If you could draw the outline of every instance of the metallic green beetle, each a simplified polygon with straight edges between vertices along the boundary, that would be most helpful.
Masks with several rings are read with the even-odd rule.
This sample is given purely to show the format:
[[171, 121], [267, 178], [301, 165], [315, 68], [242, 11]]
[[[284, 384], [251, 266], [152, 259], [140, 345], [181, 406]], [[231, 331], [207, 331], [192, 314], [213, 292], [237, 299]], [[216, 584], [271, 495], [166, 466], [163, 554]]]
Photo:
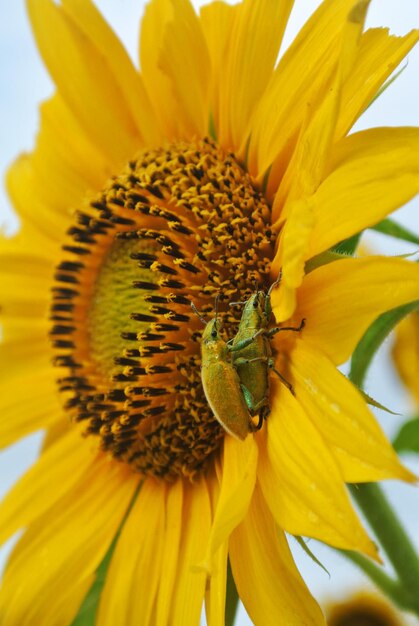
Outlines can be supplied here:
[[270, 341], [271, 337], [281, 331], [301, 331], [306, 321], [303, 319], [299, 327], [282, 327], [268, 328], [272, 313], [271, 302], [271, 294], [274, 287], [279, 283], [279, 279], [271, 285], [267, 294], [256, 289], [253, 295], [245, 302], [237, 334], [233, 339], [230, 348], [232, 354], [233, 364], [238, 373], [243, 394], [249, 411], [252, 416], [259, 415], [259, 423], [257, 427], [261, 427], [263, 420], [270, 412], [269, 401], [269, 369], [273, 370], [290, 391], [294, 394], [292, 386], [275, 367]]
[[206, 325], [202, 336], [201, 349], [202, 363], [201, 376], [204, 392], [209, 405], [215, 417], [227, 432], [240, 440], [244, 440], [250, 432], [256, 430], [250, 414], [242, 391], [238, 374], [232, 362], [231, 349], [220, 336], [221, 324], [216, 314], [214, 318], [207, 323], [192, 304], [192, 308]]

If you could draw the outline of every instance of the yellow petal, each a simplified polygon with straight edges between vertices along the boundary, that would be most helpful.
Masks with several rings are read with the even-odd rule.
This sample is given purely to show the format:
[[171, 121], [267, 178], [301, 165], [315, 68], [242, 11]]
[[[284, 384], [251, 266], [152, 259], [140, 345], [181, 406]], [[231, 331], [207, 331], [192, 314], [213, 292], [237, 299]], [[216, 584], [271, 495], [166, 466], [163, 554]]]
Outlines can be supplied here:
[[0, 343], [0, 381], [5, 382], [5, 379], [18, 375], [24, 375], [35, 370], [44, 369], [51, 363], [50, 342], [48, 337], [49, 323], [47, 314], [49, 310], [50, 290], [50, 278], [53, 268], [38, 257], [18, 252], [14, 254], [0, 254], [0, 316], [2, 324], [2, 339]]
[[[14, 254], [0, 251], [0, 314], [3, 324], [2, 340], [0, 344], [0, 351], [4, 352], [5, 358], [0, 360], [0, 379], [4, 379], [1, 375], [9, 373], [16, 361], [20, 361], [21, 366], [25, 369], [25, 359], [32, 361], [41, 357], [45, 362], [49, 347], [47, 331], [48, 315], [50, 303], [50, 290], [53, 267], [42, 258], [29, 253], [23, 254], [16, 250]], [[8, 331], [8, 322], [18, 319], [23, 320], [26, 318], [26, 338], [24, 332], [19, 336], [11, 337]], [[10, 356], [6, 365], [6, 357], [8, 351]], [[39, 332], [44, 322], [44, 332]]]
[[261, 438], [260, 463], [258, 475], [264, 496], [279, 526], [291, 534], [313, 537], [337, 547], [362, 551], [372, 556], [376, 556], [376, 550], [363, 529], [350, 503], [339, 468], [323, 439], [308, 417], [302, 407], [286, 388], [277, 384], [273, 394], [272, 411], [267, 421], [267, 426]]
[[1, 544], [21, 528], [30, 524], [51, 507], [58, 499], [66, 494], [81, 477], [94, 459], [94, 455], [91, 450], [91, 443], [87, 444], [81, 437], [79, 429], [73, 428], [69, 433], [55, 443], [15, 485], [0, 505], [0, 517], [2, 521], [0, 537]]
[[196, 626], [199, 622], [205, 592], [206, 574], [195, 567], [203, 560], [208, 542], [211, 524], [211, 510], [209, 494], [205, 480], [201, 479], [192, 485], [185, 485], [185, 501], [183, 515], [184, 525], [182, 535], [177, 575], [170, 615], [172, 624], [182, 624], [182, 626]]
[[39, 274], [34, 273], [32, 277], [15, 272], [13, 266], [9, 266], [11, 271], [4, 272], [0, 270], [0, 297], [1, 315], [4, 316], [30, 317], [42, 319], [46, 319], [49, 311], [51, 297], [49, 292], [51, 284], [51, 275], [47, 278]]
[[290, 370], [297, 398], [328, 445], [339, 465], [346, 482], [369, 482], [391, 478], [396, 478], [414, 481], [415, 477], [401, 465], [394, 451], [360, 393], [356, 389], [321, 352], [310, 347], [302, 340], [297, 340], [290, 359]]
[[[71, 588], [63, 591], [61, 595], [53, 600], [47, 610], [42, 616], [42, 622], [43, 626], [55, 626], [58, 624], [72, 624], [75, 617], [95, 580], [95, 574], [85, 578], [82, 582]], [[27, 626], [31, 626], [32, 622], [27, 622]], [[26, 626], [26, 623], [21, 623], [21, 626]]]
[[396, 340], [393, 347], [393, 357], [400, 375], [405, 385], [415, 398], [418, 405], [419, 403], [419, 314], [415, 312], [403, 320], [398, 326], [396, 330]]
[[[68, 108], [61, 96], [57, 94], [40, 106], [40, 129], [37, 136], [35, 149], [29, 157], [21, 157], [12, 167], [8, 177], [9, 190], [16, 208], [21, 216], [35, 223], [36, 227], [45, 231], [49, 236], [56, 237], [61, 235], [74, 217], [74, 209], [79, 208], [86, 194], [95, 194], [112, 174], [112, 162], [107, 161], [98, 148], [93, 145], [75, 117]], [[39, 255], [45, 248], [42, 244], [37, 246], [36, 241], [28, 241], [30, 249], [37, 249]], [[33, 201], [28, 203], [29, 193]]]
[[191, 137], [192, 135], [203, 136], [208, 132], [209, 109], [208, 111], [210, 65], [208, 52], [200, 23], [189, 0], [153, 0], [146, 7], [142, 23], [140, 46], [140, 62], [145, 86], [168, 139]]
[[[354, 0], [353, 6], [349, 12], [343, 30], [340, 45], [340, 52], [336, 67], [331, 76], [331, 85], [319, 99], [317, 107], [307, 106], [305, 117], [295, 149], [285, 174], [277, 179], [275, 161], [269, 174], [268, 191], [268, 197], [276, 192], [272, 213], [272, 218], [274, 222], [278, 219], [281, 208], [285, 204], [280, 217], [282, 221], [289, 214], [288, 205], [297, 199], [307, 197], [314, 193], [322, 181], [328, 158], [338, 116], [342, 86], [354, 63], [364, 22], [369, 0]], [[277, 191], [279, 180], [281, 185]]]
[[[7, 279], [2, 278], [2, 283], [0, 287], [0, 298], [2, 319], [28, 319], [32, 318], [35, 322], [45, 322], [47, 318], [46, 314], [48, 311], [48, 304], [46, 300], [47, 292], [39, 291], [32, 296], [24, 286], [25, 281], [17, 280], [14, 289], [12, 280], [8, 277]], [[33, 284], [36, 290], [40, 282], [35, 279]]]
[[[336, 364], [341, 364], [347, 360], [369, 325], [382, 313], [396, 307], [419, 298], [419, 264], [396, 258], [372, 257], [356, 259], [344, 259], [318, 268], [306, 276], [298, 292], [298, 304], [296, 314], [296, 319], [306, 318], [306, 324], [302, 336], [303, 340], [324, 353]], [[273, 292], [273, 301], [276, 296]]]
[[31, 161], [38, 190], [38, 195], [51, 210], [59, 212], [68, 219], [73, 219], [75, 207], [79, 209], [86, 195], [92, 195], [99, 191], [110, 176], [115, 173], [112, 169], [112, 163], [107, 160], [96, 146], [91, 142], [78, 121], [68, 108], [62, 98], [58, 94], [40, 106], [40, 129], [37, 136], [36, 147], [31, 156]]
[[256, 488], [248, 515], [233, 533], [230, 540], [230, 557], [234, 579], [240, 596], [253, 623], [262, 625], [275, 624], [283, 624], [289, 626], [325, 626], [325, 621], [319, 607], [305, 585], [295, 565], [284, 534], [278, 529], [261, 493], [259, 488]]
[[[32, 375], [34, 371], [47, 370], [51, 368], [51, 362], [50, 345], [45, 335], [36, 333], [31, 336], [28, 327], [26, 327], [26, 333], [23, 333], [20, 339], [12, 340], [5, 339], [0, 345], [0, 386], [5, 389], [7, 388], [6, 384], [8, 380], [12, 380], [16, 383], [18, 378], [24, 379], [26, 377]], [[8, 320], [3, 318], [2, 323], [4, 329], [7, 333]], [[30, 319], [25, 321], [29, 327]], [[29, 308], [32, 303], [28, 302]], [[7, 304], [2, 306], [8, 308]]]
[[[80, 600], [80, 586], [91, 578], [108, 549], [121, 522], [138, 482], [138, 478], [134, 476], [121, 465], [102, 457], [90, 467], [81, 480], [47, 512], [31, 525], [17, 545], [5, 573], [3, 586], [0, 595], [0, 612], [5, 623], [22, 625], [63, 623], [62, 615], [68, 615], [68, 609], [62, 601], [63, 594], [74, 593]], [[78, 608], [72, 602], [73, 619]]]
[[150, 478], [144, 482], [124, 525], [113, 555], [102, 594], [97, 622], [98, 626], [113, 626], [120, 624], [131, 626], [150, 623], [159, 580], [164, 575], [163, 550], [163, 541], [165, 514], [165, 504], [166, 486]]
[[120, 164], [133, 155], [141, 143], [141, 138], [122, 91], [107, 59], [102, 52], [83, 32], [72, 18], [50, 0], [27, 0], [30, 19], [39, 48], [45, 63], [64, 100], [77, 117], [86, 132], [109, 159], [111, 163]]
[[34, 298], [30, 299], [28, 298], [29, 294], [19, 290], [19, 286], [17, 284], [15, 293], [11, 296], [9, 295], [5, 296], [4, 293], [0, 293], [0, 300], [3, 305], [3, 318], [22, 318], [26, 317], [29, 318], [33, 312], [33, 319], [45, 319], [48, 307], [45, 301], [41, 301]]
[[[293, 219], [293, 206], [298, 200], [308, 198], [316, 191], [322, 180], [327, 160], [329, 156], [331, 142], [333, 137], [337, 117], [340, 86], [338, 78], [337, 78], [311, 119], [307, 117], [306, 124], [302, 129], [293, 156], [276, 193], [272, 211], [272, 219], [274, 223], [280, 223], [289, 217], [288, 221]], [[271, 172], [269, 180], [275, 179], [275, 174]], [[274, 190], [277, 186], [277, 181], [274, 180]]]
[[26, 253], [14, 250], [3, 251], [3, 240], [0, 239], [0, 274], [3, 281], [3, 276], [11, 275], [18, 276], [22, 276], [31, 279], [38, 278], [46, 280], [50, 280], [51, 275], [54, 265], [52, 261], [39, 254], [42, 251], [26, 250]]
[[214, 123], [215, 128], [218, 129], [220, 124], [220, 103], [221, 93], [224, 86], [225, 60], [230, 50], [231, 36], [234, 21], [240, 8], [240, 5], [231, 5], [218, 1], [203, 6], [200, 10], [200, 19], [210, 58], [211, 70], [210, 103], [210, 110]]
[[83, 33], [97, 48], [100, 53], [105, 57], [124, 99], [138, 131], [142, 139], [142, 143], [146, 145], [158, 145], [162, 140], [162, 134], [160, 130], [151, 104], [146, 93], [141, 77], [135, 68], [125, 48], [95, 6], [91, 0], [60, 0], [65, 13], [71, 17]]
[[29, 223], [34, 231], [30, 250], [36, 245], [46, 246], [46, 250], [50, 249], [51, 258], [54, 258], [62, 241], [67, 225], [59, 211], [55, 211], [39, 197], [39, 183], [36, 178], [31, 157], [23, 155], [12, 164], [7, 173], [6, 183], [8, 192], [17, 211], [19, 216]]
[[42, 339], [44, 342], [47, 337], [50, 326], [49, 320], [35, 317], [31, 318], [28, 311], [26, 315], [22, 315], [10, 317], [6, 316], [4, 322], [4, 345], [12, 344], [25, 343], [29, 344], [32, 340], [36, 343]]
[[32, 372], [23, 377], [19, 376], [0, 382], [0, 410], [1, 414], [0, 427], [0, 448], [5, 447], [36, 430], [49, 427], [62, 415], [62, 404], [59, 399], [56, 385], [51, 375], [51, 365], [48, 369]]
[[41, 451], [42, 453], [50, 447], [57, 441], [66, 435], [75, 425], [64, 417], [58, 420], [47, 429], [44, 436], [42, 443]]
[[[82, 581], [63, 590], [58, 597], [52, 598], [42, 616], [42, 624], [46, 626], [55, 626], [60, 623], [65, 624], [71, 624], [81, 605], [92, 585], [95, 579], [95, 572], [88, 576], [86, 576]], [[12, 560], [19, 556], [20, 550], [24, 550], [24, 540], [21, 540], [17, 545], [12, 554]], [[29, 613], [27, 621], [19, 622], [23, 626], [32, 626], [32, 618]]]
[[295, 307], [295, 288], [300, 285], [304, 274], [304, 268], [310, 242], [316, 229], [316, 207], [312, 198], [324, 178], [330, 155], [339, 109], [342, 84], [354, 63], [369, 1], [354, 2], [344, 27], [340, 44], [340, 57], [332, 77], [331, 85], [312, 112], [308, 105], [305, 119], [292, 157], [284, 175], [280, 172], [278, 177], [277, 164], [282, 169], [281, 159], [273, 165], [270, 172], [267, 193], [269, 197], [276, 193], [272, 210], [272, 218], [279, 231], [285, 220], [281, 235], [279, 247], [273, 262], [274, 275], [281, 269], [282, 275], [280, 288], [281, 300], [277, 310], [277, 321], [287, 320], [292, 314]]
[[243, 157], [247, 143], [250, 119], [271, 76], [276, 61], [284, 30], [293, 4], [293, 0], [274, 2], [270, 0], [245, 0], [237, 8], [224, 63], [223, 71], [220, 75], [220, 115], [217, 137], [221, 145], [234, 150]]
[[164, 574], [161, 578], [157, 594], [156, 607], [156, 624], [168, 624], [171, 612], [172, 595], [177, 583], [176, 578], [180, 546], [183, 524], [182, 512], [183, 506], [183, 482], [179, 480], [168, 488], [166, 507], [165, 526], [163, 551], [164, 559]]
[[[18, 255], [21, 253], [28, 256], [28, 249], [32, 249], [32, 253], [37, 257], [42, 258], [45, 263], [49, 263], [53, 267], [49, 253], [50, 251], [50, 246], [43, 247], [39, 245], [38, 238], [43, 239], [38, 230], [19, 216], [19, 230], [11, 236], [7, 236], [3, 231], [0, 225], [0, 250], [2, 254]], [[11, 190], [7, 189], [9, 195]], [[17, 210], [19, 207], [13, 207]]]
[[284, 169], [289, 162], [290, 154], [297, 138], [309, 104], [315, 110], [319, 98], [323, 99], [335, 70], [339, 55], [341, 38], [348, 14], [354, 4], [354, 0], [343, 0], [337, 4], [335, 0], [326, 0], [320, 6], [300, 32], [280, 61], [255, 113], [249, 150], [248, 167], [252, 174], [262, 176], [275, 160], [281, 160]]
[[296, 290], [303, 280], [306, 255], [314, 225], [314, 216], [310, 200], [303, 198], [293, 204], [289, 218], [286, 222], [282, 232], [278, 251], [272, 263], [272, 273], [277, 276], [281, 269], [281, 282], [279, 288], [275, 290], [276, 294], [275, 305], [275, 318], [278, 323], [290, 318], [296, 307]]
[[342, 45], [339, 62], [339, 71], [341, 75], [341, 84], [345, 81], [352, 70], [356, 57], [358, 54], [360, 41], [365, 23], [366, 16], [371, 0], [355, 0], [348, 14], [344, 29]]
[[[9, 176], [10, 191], [16, 208], [20, 214], [33, 221], [37, 216], [39, 223], [38, 228], [45, 228], [45, 214], [48, 210], [52, 215], [46, 217], [46, 226], [53, 219], [62, 223], [58, 233], [63, 232], [74, 215], [74, 208], [79, 208], [86, 194], [93, 194], [100, 189], [113, 172], [111, 164], [90, 140], [59, 94], [55, 95], [40, 106], [40, 129], [37, 136], [35, 149], [29, 157], [22, 157], [11, 169]], [[33, 202], [28, 205], [25, 178], [29, 177], [30, 172], [30, 192], [33, 196]], [[38, 255], [45, 249], [31, 241], [30, 247], [37, 250]], [[21, 161], [26, 161], [27, 173], [19, 165]], [[36, 209], [37, 204], [42, 205], [40, 214]], [[12, 171], [17, 167], [17, 172]]]
[[228, 541], [226, 541], [217, 551], [213, 559], [214, 565], [207, 587], [205, 602], [205, 607], [207, 622], [207, 626], [223, 626], [225, 618], [227, 571]]
[[59, 215], [65, 226], [62, 215], [67, 221], [67, 226], [71, 225], [69, 220], [74, 217], [75, 208], [80, 206], [87, 192], [93, 195], [98, 189], [92, 189], [89, 184], [84, 173], [80, 173], [80, 166], [74, 168], [74, 161], [70, 162], [71, 156], [69, 150], [64, 157], [62, 153], [68, 146], [65, 141], [57, 151], [57, 143], [49, 139], [47, 135], [47, 130], [41, 118], [41, 127], [37, 139], [36, 149], [31, 155], [31, 164], [33, 169], [34, 179], [33, 185], [36, 189], [38, 198], [53, 212]]
[[419, 128], [376, 128], [354, 134], [337, 143], [331, 159], [329, 174], [317, 191], [313, 199], [313, 209], [316, 221], [308, 256], [314, 256], [342, 240], [378, 222], [387, 215], [407, 202], [419, 192]]
[[256, 480], [257, 458], [257, 446], [253, 437], [249, 437], [244, 441], [239, 441], [232, 437], [225, 437], [224, 444], [220, 491], [216, 505], [205, 562], [206, 569], [212, 570], [212, 557], [218, 549], [228, 538], [231, 532], [241, 521], [245, 515], [251, 499]]
[[357, 59], [346, 81], [342, 91], [341, 107], [336, 129], [335, 139], [338, 140], [347, 134], [357, 119], [370, 104], [381, 86], [392, 73], [403, 59], [417, 42], [419, 38], [419, 30], [414, 30], [403, 37], [389, 35], [388, 29], [379, 28], [366, 31], [361, 40]]

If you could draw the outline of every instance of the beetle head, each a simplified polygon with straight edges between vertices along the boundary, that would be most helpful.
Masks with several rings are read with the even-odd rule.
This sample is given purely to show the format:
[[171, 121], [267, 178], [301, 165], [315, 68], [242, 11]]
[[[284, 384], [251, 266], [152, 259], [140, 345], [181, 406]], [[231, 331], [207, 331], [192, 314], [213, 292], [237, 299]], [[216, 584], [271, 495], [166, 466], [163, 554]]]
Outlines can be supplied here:
[[219, 317], [215, 317], [207, 323], [203, 332], [202, 339], [203, 343], [208, 343], [215, 342], [219, 339], [219, 335], [222, 327], [222, 322], [217, 318]]

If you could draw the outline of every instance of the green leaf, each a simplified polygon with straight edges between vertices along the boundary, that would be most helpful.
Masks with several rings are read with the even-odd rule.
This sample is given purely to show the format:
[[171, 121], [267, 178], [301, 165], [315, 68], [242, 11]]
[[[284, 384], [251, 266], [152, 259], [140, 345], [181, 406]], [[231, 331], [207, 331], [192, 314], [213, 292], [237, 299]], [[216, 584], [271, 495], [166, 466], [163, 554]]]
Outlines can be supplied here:
[[404, 66], [397, 72], [386, 81], [378, 91], [374, 97], [370, 102], [365, 110], [366, 110], [384, 93], [387, 89], [402, 73], [406, 68], [408, 64], [407, 65], [407, 61]]
[[[370, 229], [392, 237], [398, 239], [419, 245], [419, 238], [416, 234], [389, 218], [386, 218], [374, 226], [370, 227]], [[363, 231], [339, 243], [331, 249], [331, 252], [346, 255], [354, 255]]]
[[233, 626], [235, 621], [236, 614], [238, 606], [239, 598], [235, 583], [230, 566], [230, 562], [228, 562], [227, 577], [226, 599], [225, 610], [225, 626]]
[[317, 255], [309, 259], [305, 264], [305, 269], [304, 267], [305, 274], [307, 274], [321, 266], [340, 260], [348, 258], [348, 254], [342, 254], [335, 252], [331, 250], [328, 250]]
[[369, 366], [376, 352], [384, 340], [395, 326], [407, 315], [413, 311], [419, 309], [419, 300], [398, 307], [381, 315], [368, 329], [359, 342], [352, 356], [349, 378], [357, 387], [362, 388], [364, 379]]
[[108, 569], [117, 540], [116, 537], [101, 563], [97, 571], [95, 580], [85, 598], [74, 621], [73, 621], [71, 626], [94, 626], [97, 611], [102, 591], [106, 580], [106, 576]]
[[297, 535], [292, 535], [299, 545], [303, 550], [310, 558], [313, 562], [317, 564], [320, 568], [324, 570], [329, 577], [330, 579], [330, 573], [327, 569], [313, 553], [308, 547], [307, 543], [305, 541], [301, 536]]
[[393, 444], [397, 452], [414, 452], [419, 453], [419, 416], [404, 424], [395, 438]]
[[352, 255], [354, 254], [358, 245], [362, 232], [361, 232], [339, 243], [330, 250], [339, 254]]
[[368, 404], [386, 412], [392, 415], [396, 415], [398, 416], [402, 414], [393, 411], [373, 398], [364, 391], [362, 389], [358, 389]]
[[389, 218], [383, 220], [373, 227], [371, 229], [383, 234], [412, 243], [419, 245], [419, 237], [393, 220]]

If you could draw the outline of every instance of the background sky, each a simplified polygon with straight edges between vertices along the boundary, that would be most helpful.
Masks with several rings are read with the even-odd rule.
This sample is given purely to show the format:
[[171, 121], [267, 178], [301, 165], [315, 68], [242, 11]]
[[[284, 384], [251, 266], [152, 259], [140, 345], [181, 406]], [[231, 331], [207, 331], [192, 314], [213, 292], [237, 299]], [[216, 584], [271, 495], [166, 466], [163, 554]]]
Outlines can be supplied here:
[[[24, 0], [0, 0], [0, 171], [4, 172], [8, 164], [21, 152], [32, 148], [38, 125], [38, 104], [53, 92], [53, 87], [35, 47], [26, 13]], [[355, 130], [376, 126], [419, 125], [419, 47], [409, 55], [406, 69], [392, 86], [375, 102], [356, 125]], [[294, 553], [299, 567], [312, 591], [319, 601], [341, 597], [367, 583], [361, 574], [332, 550], [312, 541], [309, 546], [330, 572], [330, 577], [295, 546]], [[412, 414], [413, 407], [406, 393], [401, 387], [388, 359], [391, 338], [376, 358], [367, 380], [367, 392], [385, 405], [405, 415]], [[366, 26], [388, 26], [393, 34], [404, 34], [414, 27], [419, 27], [419, 2], [411, 0], [372, 0]], [[136, 60], [139, 21], [144, 5], [142, 0], [95, 0], [98, 6], [123, 40], [131, 54]], [[36, 457], [40, 440], [40, 435], [33, 435], [0, 454], [0, 498]], [[419, 492], [417, 488], [390, 482], [385, 484], [385, 490], [414, 538], [419, 550]], [[283, 46], [284, 50], [305, 20], [320, 3], [315, 0], [297, 0]], [[367, 233], [364, 240], [376, 250], [388, 254], [415, 252], [415, 247], [397, 242], [378, 234]], [[419, 200], [415, 199], [397, 213], [398, 221], [419, 233]], [[16, 222], [3, 185], [0, 191], [0, 227], [10, 233], [16, 228]], [[404, 418], [392, 416], [377, 410], [376, 415], [390, 437]], [[413, 470], [419, 473], [419, 462], [411, 456], [404, 459]], [[252, 623], [242, 609], [237, 624], [247, 626]], [[0, 570], [11, 546], [10, 542], [0, 553]], [[193, 2], [197, 6], [203, 3]]]

